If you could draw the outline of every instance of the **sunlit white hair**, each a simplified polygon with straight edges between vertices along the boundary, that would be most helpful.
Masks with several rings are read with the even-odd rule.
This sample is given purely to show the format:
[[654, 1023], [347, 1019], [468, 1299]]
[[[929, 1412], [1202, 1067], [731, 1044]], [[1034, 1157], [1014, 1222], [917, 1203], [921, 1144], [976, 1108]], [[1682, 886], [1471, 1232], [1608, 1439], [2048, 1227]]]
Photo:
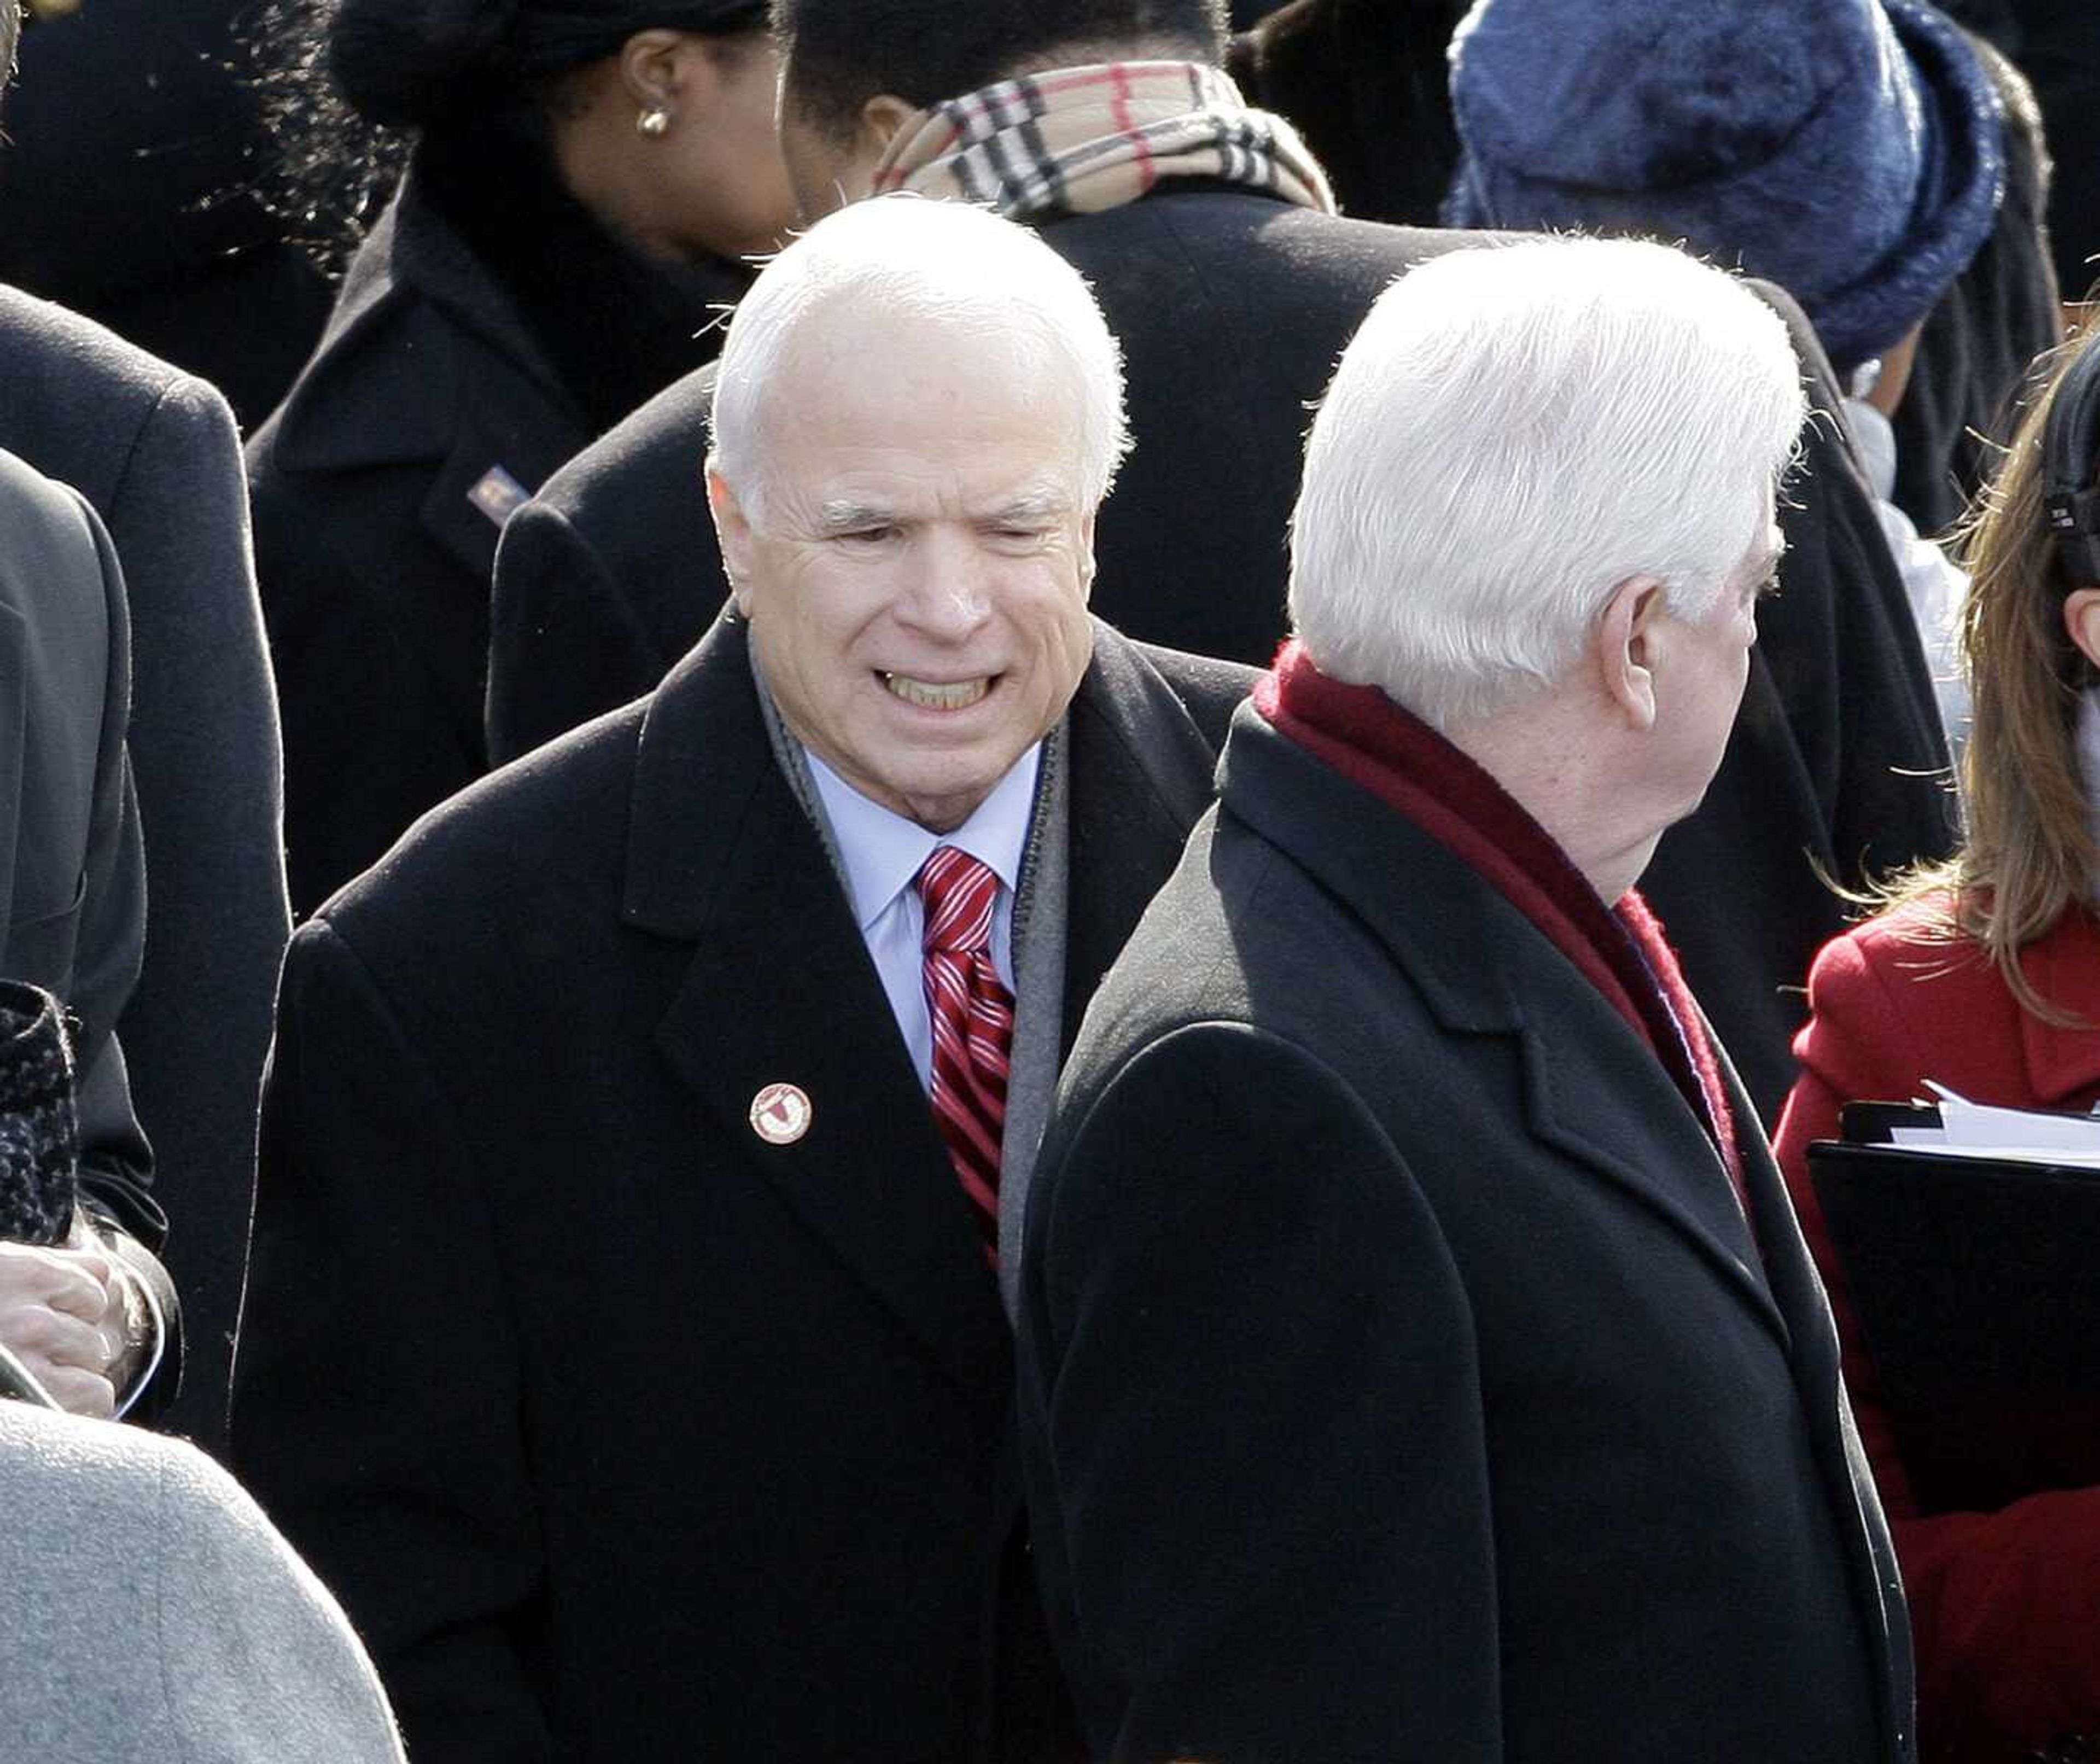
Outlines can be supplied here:
[[1464, 249], [1406, 273], [1381, 297], [1345, 352], [1312, 427], [1293, 527], [1290, 607], [1298, 635], [1321, 671], [1352, 683], [1372, 684], [1446, 732], [1489, 715], [1565, 673], [1618, 584], [1638, 575], [1659, 578], [1673, 612], [1698, 618], [1762, 534], [1768, 497], [1793, 451], [1805, 413], [1800, 368], [1783, 321], [1738, 280], [1669, 246], [1632, 241], [1560, 237]]
[[1028, 228], [966, 204], [898, 193], [852, 204], [823, 219], [772, 259], [738, 306], [726, 333], [711, 405], [712, 465], [728, 483], [748, 518], [759, 520], [766, 486], [763, 437], [765, 409], [801, 326], [838, 307], [890, 312], [904, 319], [1011, 346], [1026, 372], [1067, 374], [1081, 401], [1079, 485], [1088, 509], [1105, 497], [1129, 444], [1120, 349], [1082, 276]]

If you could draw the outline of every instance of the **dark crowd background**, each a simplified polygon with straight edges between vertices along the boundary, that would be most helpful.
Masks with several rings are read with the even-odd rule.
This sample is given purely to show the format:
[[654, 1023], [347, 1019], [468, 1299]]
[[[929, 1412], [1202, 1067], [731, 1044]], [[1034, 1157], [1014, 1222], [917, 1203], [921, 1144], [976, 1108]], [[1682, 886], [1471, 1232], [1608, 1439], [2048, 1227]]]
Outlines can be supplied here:
[[[0, 144], [0, 448], [73, 489], [121, 564], [103, 670], [130, 745], [89, 767], [128, 949], [104, 971], [73, 978], [122, 997], [110, 1021], [75, 1023], [119, 1146], [98, 1225], [121, 1256], [143, 1245], [142, 1282], [169, 1284], [153, 1369], [117, 1406], [139, 1426], [239, 1462], [227, 1416], [245, 1288], [253, 1295], [256, 1102], [271, 1046], [279, 965], [295, 923], [382, 864], [402, 832], [485, 775], [655, 687], [719, 610], [721, 559], [695, 468], [721, 318], [749, 285], [759, 241], [785, 237], [796, 221], [775, 141], [682, 175], [714, 181], [702, 219], [660, 228], [659, 211], [617, 167], [586, 201], [549, 124], [549, 92], [580, 109], [643, 22], [684, 40], [726, 109], [770, 88], [764, 0], [673, 0], [648, 11], [468, 0], [78, 0], [26, 15]], [[1785, 526], [1795, 587], [1770, 611], [1743, 714], [1704, 813], [1661, 846], [1649, 891], [1740, 1068], [1764, 1126], [1776, 1132], [1815, 949], [1844, 931], [1891, 873], [1960, 861], [1952, 772], [1970, 729], [1965, 694], [1952, 689], [1958, 619], [1927, 630], [1918, 582], [1967, 586], [1964, 534], [2010, 493], [2000, 480], [2100, 290], [2100, 23], [2090, 0], [1942, 0], [1966, 33], [1993, 117], [1988, 219], [1900, 355], [1884, 482], [1875, 481], [1868, 406], [1883, 365], [1827, 354], [1808, 292], [1771, 285], [1814, 414]], [[1299, 249], [1254, 250], [1272, 215], [1220, 222], [1187, 250], [1193, 311], [1225, 290], [1268, 325], [1262, 367], [1286, 387], [1259, 418], [1233, 408], [1243, 382], [1207, 372], [1225, 328], [1157, 301], [1158, 203], [1094, 215], [1019, 214], [1088, 274], [1127, 345], [1140, 435], [1180, 412], [1180, 449], [1144, 445], [1105, 519], [1098, 608], [1136, 639], [1265, 665], [1282, 635], [1282, 533], [1304, 412], [1370, 292], [1396, 272], [1465, 241], [1447, 229], [1465, 160], [1450, 45], [1471, 7], [1455, 0], [1233, 0], [1224, 67], [1249, 105], [1293, 126], [1321, 167], [1339, 217], [1293, 215], [1306, 261], [1325, 258], [1303, 287], [1290, 280]], [[217, 1538], [347, 1732], [385, 1709], [334, 1611], [233, 1482], [201, 1459], [152, 1459]], [[1922, 1755], [1939, 1760], [2100, 1757], [2100, 1742], [2058, 1732], [2007, 1736], [2018, 1665], [1983, 1690], [1922, 1661], [1929, 1713]], [[1963, 1557], [1943, 1530], [1896, 1536], [1946, 1576], [1952, 1629], [1984, 1550]], [[1189, 550], [1252, 586], [1216, 602], [1162, 586]], [[68, 1446], [112, 1488], [139, 1470], [121, 1449]], [[0, 1427], [0, 1466], [54, 1452]], [[1467, 224], [1498, 229], [1538, 224], [1525, 214], [1467, 214]], [[2089, 683], [2083, 670], [2058, 679], [2058, 715]], [[0, 1660], [22, 1647], [0, 1594]], [[2038, 1593], [2052, 1634], [2074, 1620]], [[658, 139], [646, 105], [624, 135]]]

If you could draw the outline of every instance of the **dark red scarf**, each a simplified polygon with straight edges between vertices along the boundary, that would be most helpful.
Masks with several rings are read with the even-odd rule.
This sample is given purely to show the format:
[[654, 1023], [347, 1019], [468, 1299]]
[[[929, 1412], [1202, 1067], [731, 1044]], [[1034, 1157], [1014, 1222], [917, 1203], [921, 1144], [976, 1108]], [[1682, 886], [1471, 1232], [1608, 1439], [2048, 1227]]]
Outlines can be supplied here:
[[1280, 732], [1386, 803], [1470, 865], [1525, 915], [1599, 992], [1660, 1060], [1710, 1134], [1740, 1199], [1744, 1190], [1734, 1118], [1713, 1043], [1661, 927], [1638, 891], [1630, 890], [1610, 909], [1552, 838], [1489, 774], [1431, 727], [1374, 687], [1342, 683], [1323, 676], [1295, 639], [1285, 645], [1253, 694], [1256, 710]]

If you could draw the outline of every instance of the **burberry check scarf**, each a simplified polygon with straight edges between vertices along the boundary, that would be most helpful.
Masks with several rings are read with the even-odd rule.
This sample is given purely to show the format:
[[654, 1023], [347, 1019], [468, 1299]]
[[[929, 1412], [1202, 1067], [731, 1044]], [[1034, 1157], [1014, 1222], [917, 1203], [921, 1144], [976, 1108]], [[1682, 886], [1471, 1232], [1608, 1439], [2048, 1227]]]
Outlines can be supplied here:
[[1209, 178], [1269, 191], [1292, 204], [1332, 213], [1335, 205], [1324, 174], [1292, 126], [1280, 117], [1247, 107], [1232, 80], [1219, 69], [1192, 62], [1144, 62], [1075, 67], [1006, 81], [921, 112], [899, 130], [874, 175], [876, 192], [898, 190], [989, 204], [1008, 219], [1098, 212], [1134, 201], [1167, 177]]

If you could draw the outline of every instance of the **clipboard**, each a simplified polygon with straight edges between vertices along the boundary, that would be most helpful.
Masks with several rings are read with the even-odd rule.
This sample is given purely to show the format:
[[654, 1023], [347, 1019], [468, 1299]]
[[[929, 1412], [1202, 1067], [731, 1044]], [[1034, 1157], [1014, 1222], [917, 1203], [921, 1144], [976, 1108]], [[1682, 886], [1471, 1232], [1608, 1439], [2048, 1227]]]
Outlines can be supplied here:
[[1890, 1127], [1926, 1123], [1937, 1112], [1898, 1104], [1851, 1104], [1842, 1113], [1845, 1140], [1811, 1145], [1809, 1169], [1913, 1492], [1924, 1511], [1993, 1510], [2031, 1492], [2100, 1484], [2100, 1172], [2086, 1166], [1926, 1153], [1887, 1143]]

